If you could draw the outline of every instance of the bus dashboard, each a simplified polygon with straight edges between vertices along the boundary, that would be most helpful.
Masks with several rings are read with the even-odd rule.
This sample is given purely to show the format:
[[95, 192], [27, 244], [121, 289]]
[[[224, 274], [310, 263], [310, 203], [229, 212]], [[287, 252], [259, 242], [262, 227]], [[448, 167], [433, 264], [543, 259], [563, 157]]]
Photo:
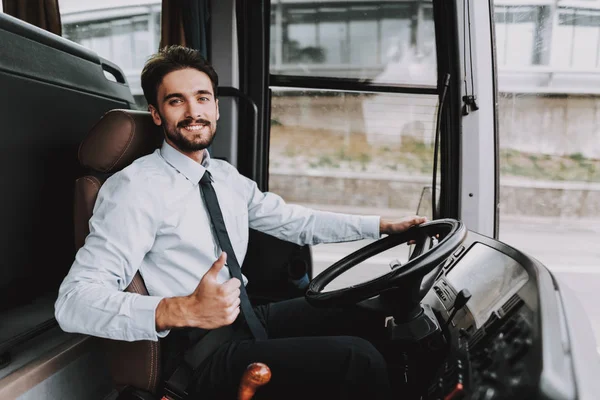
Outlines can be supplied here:
[[[565, 305], [569, 303], [569, 312], [576, 313], [570, 291], [565, 287], [561, 287], [546, 268], [536, 260], [505, 244], [470, 231], [465, 241], [441, 266], [432, 289], [422, 302], [431, 306], [438, 316], [441, 325], [445, 327], [450, 348], [429, 382], [427, 399], [456, 399], [467, 398], [475, 400], [510, 399], [560, 399], [593, 398], [598, 386], [576, 367], [583, 365], [582, 369], [595, 369], [598, 365], [591, 355], [577, 354], [581, 345], [594, 346], [587, 334], [591, 329], [585, 319], [579, 320], [565, 313]], [[471, 297], [462, 308], [454, 310], [453, 306], [460, 292], [466, 289]], [[594, 388], [586, 395], [588, 385]]]

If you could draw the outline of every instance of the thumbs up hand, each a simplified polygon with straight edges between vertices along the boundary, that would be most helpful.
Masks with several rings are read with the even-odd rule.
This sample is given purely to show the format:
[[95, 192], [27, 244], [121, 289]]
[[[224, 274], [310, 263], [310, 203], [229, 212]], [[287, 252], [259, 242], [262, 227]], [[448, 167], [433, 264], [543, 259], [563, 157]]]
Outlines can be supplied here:
[[241, 282], [236, 278], [232, 278], [223, 283], [219, 283], [217, 278], [226, 261], [227, 254], [223, 252], [202, 278], [193, 293], [188, 296], [161, 299], [156, 311], [156, 327], [158, 331], [169, 329], [173, 327], [194, 327], [206, 329], [213, 329], [232, 324], [240, 313], [240, 290]]

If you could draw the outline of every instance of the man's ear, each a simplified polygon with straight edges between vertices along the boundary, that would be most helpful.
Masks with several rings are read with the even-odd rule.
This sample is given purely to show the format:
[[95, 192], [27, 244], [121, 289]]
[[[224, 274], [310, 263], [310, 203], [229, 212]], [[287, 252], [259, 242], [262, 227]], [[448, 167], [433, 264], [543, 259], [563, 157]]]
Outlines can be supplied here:
[[217, 98], [215, 102], [216, 104], [216, 120], [219, 120], [220, 115], [219, 112], [219, 101]]
[[157, 126], [161, 126], [162, 124], [162, 120], [157, 110], [153, 105], [149, 105], [148, 108], [149, 112], [150, 111], [153, 121]]

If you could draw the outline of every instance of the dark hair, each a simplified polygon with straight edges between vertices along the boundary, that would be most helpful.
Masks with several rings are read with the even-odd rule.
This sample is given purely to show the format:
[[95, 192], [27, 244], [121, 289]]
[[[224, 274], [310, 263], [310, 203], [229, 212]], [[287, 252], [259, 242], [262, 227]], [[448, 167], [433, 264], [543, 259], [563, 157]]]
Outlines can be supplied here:
[[147, 103], [157, 107], [157, 97], [158, 87], [161, 83], [164, 77], [171, 72], [187, 68], [192, 68], [207, 74], [212, 82], [214, 96], [217, 97], [218, 78], [217, 74], [211, 65], [197, 50], [177, 45], [171, 45], [163, 48], [149, 58], [144, 67], [141, 74], [141, 84]]

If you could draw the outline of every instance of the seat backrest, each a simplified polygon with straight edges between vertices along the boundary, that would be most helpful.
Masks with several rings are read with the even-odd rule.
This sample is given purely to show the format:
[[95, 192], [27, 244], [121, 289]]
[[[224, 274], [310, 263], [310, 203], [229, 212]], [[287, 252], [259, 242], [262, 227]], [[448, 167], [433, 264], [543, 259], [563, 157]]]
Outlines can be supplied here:
[[[74, 216], [75, 245], [78, 250], [84, 243], [89, 231], [89, 222], [100, 187], [110, 175], [124, 168], [140, 157], [151, 153], [161, 145], [163, 138], [162, 130], [153, 123], [150, 113], [130, 110], [113, 110], [106, 113], [90, 131], [79, 147], [78, 158], [83, 167], [89, 169], [89, 174], [75, 181]], [[160, 377], [160, 343], [151, 341], [124, 342], [105, 339], [107, 359], [111, 374], [118, 390], [129, 386], [155, 393], [159, 387]], [[125, 291], [148, 295], [148, 293], [140, 274], [138, 272]]]

